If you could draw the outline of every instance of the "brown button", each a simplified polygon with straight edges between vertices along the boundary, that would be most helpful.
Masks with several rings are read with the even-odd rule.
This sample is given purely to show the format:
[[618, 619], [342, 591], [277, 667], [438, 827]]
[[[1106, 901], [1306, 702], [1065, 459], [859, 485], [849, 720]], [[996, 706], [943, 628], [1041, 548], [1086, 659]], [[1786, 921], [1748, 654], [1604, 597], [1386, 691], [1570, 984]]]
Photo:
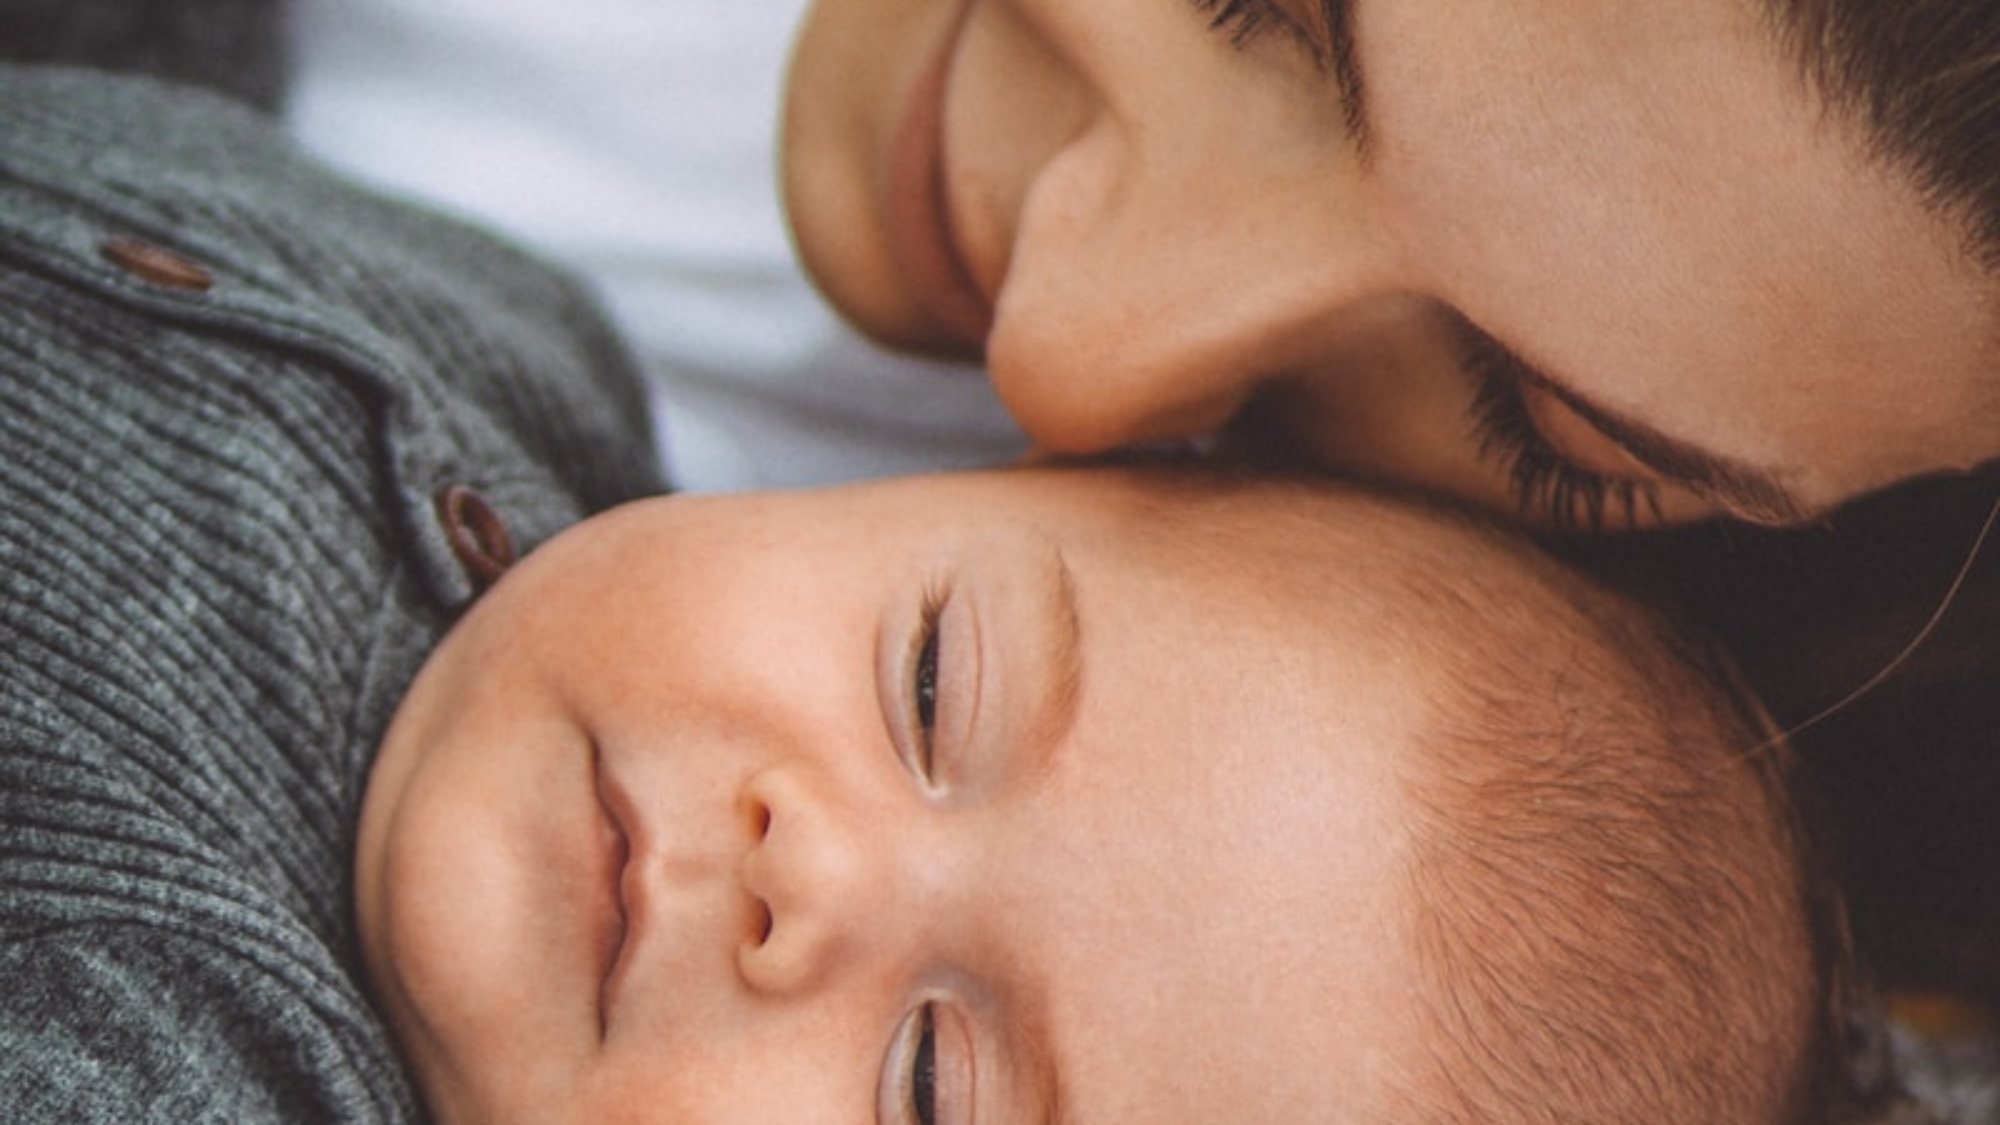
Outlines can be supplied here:
[[163, 287], [199, 292], [207, 291], [214, 285], [214, 277], [206, 267], [178, 253], [153, 244], [126, 237], [114, 237], [102, 244], [100, 251], [103, 257], [135, 277]]
[[485, 499], [468, 486], [453, 484], [440, 489], [434, 499], [437, 515], [454, 555], [477, 590], [482, 591], [496, 581], [515, 561], [515, 552], [504, 524]]

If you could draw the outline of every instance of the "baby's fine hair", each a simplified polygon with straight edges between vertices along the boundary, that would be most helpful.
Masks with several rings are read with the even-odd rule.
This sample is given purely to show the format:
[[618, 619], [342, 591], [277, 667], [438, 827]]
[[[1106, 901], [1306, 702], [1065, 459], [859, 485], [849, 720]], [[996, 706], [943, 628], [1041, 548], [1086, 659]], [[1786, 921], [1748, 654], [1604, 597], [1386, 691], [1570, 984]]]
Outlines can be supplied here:
[[1807, 827], [1806, 797], [1789, 749], [1722, 657], [1655, 616], [1505, 542], [1522, 567], [1405, 566], [1407, 636], [1433, 638], [1445, 673], [1433, 677], [1434, 737], [1403, 778], [1412, 819], [1407, 879], [1414, 912], [1409, 936], [1421, 976], [1416, 1003], [1431, 1057], [1402, 1084], [1413, 1120], [1448, 1125], [1662, 1125], [1832, 1122], [1871, 1119], [1887, 1095], [1889, 1075], [1859, 1070], [1849, 941], [1839, 892]]
[[[1294, 549], [1265, 560], [1274, 582], [1307, 574], [1315, 596], [1361, 606], [1361, 629], [1388, 639], [1370, 658], [1411, 662], [1425, 709], [1416, 751], [1403, 759], [1405, 939], [1418, 972], [1408, 1001], [1424, 1051], [1391, 1071], [1387, 1120], [1406, 1125], [1914, 1125], [1925, 1120], [1899, 1092], [1879, 1022], [1856, 982], [1842, 894], [1812, 828], [1811, 797], [1790, 748], [1724, 655], [1704, 640], [1562, 565], [1515, 534], [1438, 501], [1349, 487], [1180, 473], [1175, 505], [1159, 505], [1158, 550], [1206, 550], [1228, 565], [1246, 565], [1226, 531], [1228, 518], [1292, 522]], [[1374, 507], [1381, 520], [1354, 521], [1355, 509], [1314, 504], [1335, 495]], [[1153, 464], [1155, 482], [1178, 475]]]

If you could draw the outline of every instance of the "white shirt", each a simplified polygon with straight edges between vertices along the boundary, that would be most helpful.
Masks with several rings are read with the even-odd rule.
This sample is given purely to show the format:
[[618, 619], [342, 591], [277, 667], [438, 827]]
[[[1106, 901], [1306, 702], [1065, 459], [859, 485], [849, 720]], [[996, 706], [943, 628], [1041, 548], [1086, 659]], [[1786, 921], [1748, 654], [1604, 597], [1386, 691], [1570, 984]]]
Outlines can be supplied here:
[[645, 367], [669, 479], [693, 490], [779, 487], [1009, 460], [1026, 446], [978, 369], [918, 362], [878, 350], [843, 325], [812, 289], [795, 260], [778, 198], [775, 143], [784, 65], [806, 0], [301, 0], [292, 26], [296, 76], [287, 117], [307, 147], [361, 178], [489, 224], [580, 272], [595, 285]]

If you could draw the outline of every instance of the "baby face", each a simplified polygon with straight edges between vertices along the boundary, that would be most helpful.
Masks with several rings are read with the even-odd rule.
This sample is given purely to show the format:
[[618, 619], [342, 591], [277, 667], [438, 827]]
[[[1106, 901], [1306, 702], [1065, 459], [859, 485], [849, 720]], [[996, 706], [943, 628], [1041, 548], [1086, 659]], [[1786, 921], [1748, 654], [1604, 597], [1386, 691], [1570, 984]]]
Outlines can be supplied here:
[[1371, 569], [1399, 565], [1382, 545], [1412, 531], [1410, 518], [1353, 498], [1317, 498], [1303, 519], [1267, 518], [1286, 496], [1194, 505], [1144, 478], [1067, 470], [896, 481], [813, 494], [660, 498], [573, 528], [520, 565], [446, 638], [399, 711], [370, 783], [358, 849], [358, 911], [370, 974], [430, 1102], [443, 1121], [951, 1123], [1317, 1121], [1380, 1117], [1383, 1088], [1413, 1040], [1401, 902], [1398, 763], [1420, 728], [1412, 661], [1374, 617]]

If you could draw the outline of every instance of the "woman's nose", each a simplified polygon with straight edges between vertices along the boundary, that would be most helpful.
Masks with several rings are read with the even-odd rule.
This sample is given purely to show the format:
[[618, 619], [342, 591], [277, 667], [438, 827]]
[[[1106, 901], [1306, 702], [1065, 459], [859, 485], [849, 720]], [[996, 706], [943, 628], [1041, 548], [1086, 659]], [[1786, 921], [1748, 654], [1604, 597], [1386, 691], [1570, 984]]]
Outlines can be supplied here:
[[1089, 453], [1128, 444], [1201, 437], [1216, 432], [1265, 386], [1310, 372], [1323, 380], [1336, 379], [1348, 355], [1377, 344], [1378, 312], [1385, 302], [1402, 299], [1402, 267], [1357, 206], [1331, 219], [1310, 210], [1331, 188], [1315, 184], [1240, 189], [1243, 195], [1262, 190], [1267, 212], [1206, 198], [1207, 190], [1176, 190], [1176, 185], [1114, 193], [1121, 205], [1084, 229], [1071, 229], [1072, 215], [1026, 213], [987, 347], [987, 366], [999, 396], [1037, 445], [1063, 453]]
[[1343, 346], [1354, 311], [1412, 284], [1393, 227], [1370, 191], [1335, 101], [1244, 74], [1242, 59], [1191, 20], [1171, 67], [1134, 52], [1104, 6], [1049, 0], [1016, 0], [981, 8], [1015, 12], [1023, 42], [1040, 45], [1081, 110], [1030, 136], [1044, 143], [1010, 148], [1018, 166], [994, 211], [1008, 243], [984, 359], [1000, 398], [1038, 446], [1058, 453], [1090, 453], [1125, 445], [1205, 437], [1223, 427], [1262, 386], [1322, 366], [1328, 349]]
[[751, 988], [772, 993], [810, 989], [843, 968], [886, 964], [902, 957], [926, 928], [925, 918], [935, 895], [927, 891], [924, 869], [893, 808], [843, 792], [835, 778], [798, 768], [773, 767], [756, 774], [745, 787], [742, 801], [754, 838], [738, 869], [742, 886], [765, 911], [761, 933], [753, 932], [737, 953], [741, 973]]
[[990, 367], [996, 392], [1039, 449], [1063, 455], [1089, 455], [1113, 449], [1202, 438], [1222, 430], [1258, 386], [1262, 372], [1246, 365], [1234, 366], [1222, 361], [1202, 364], [1192, 355], [1177, 357], [1172, 364], [1146, 365], [1129, 356], [1116, 367], [1107, 362], [1084, 367], [1029, 348], [1007, 349], [1008, 340], [988, 352], [1001, 358]]

